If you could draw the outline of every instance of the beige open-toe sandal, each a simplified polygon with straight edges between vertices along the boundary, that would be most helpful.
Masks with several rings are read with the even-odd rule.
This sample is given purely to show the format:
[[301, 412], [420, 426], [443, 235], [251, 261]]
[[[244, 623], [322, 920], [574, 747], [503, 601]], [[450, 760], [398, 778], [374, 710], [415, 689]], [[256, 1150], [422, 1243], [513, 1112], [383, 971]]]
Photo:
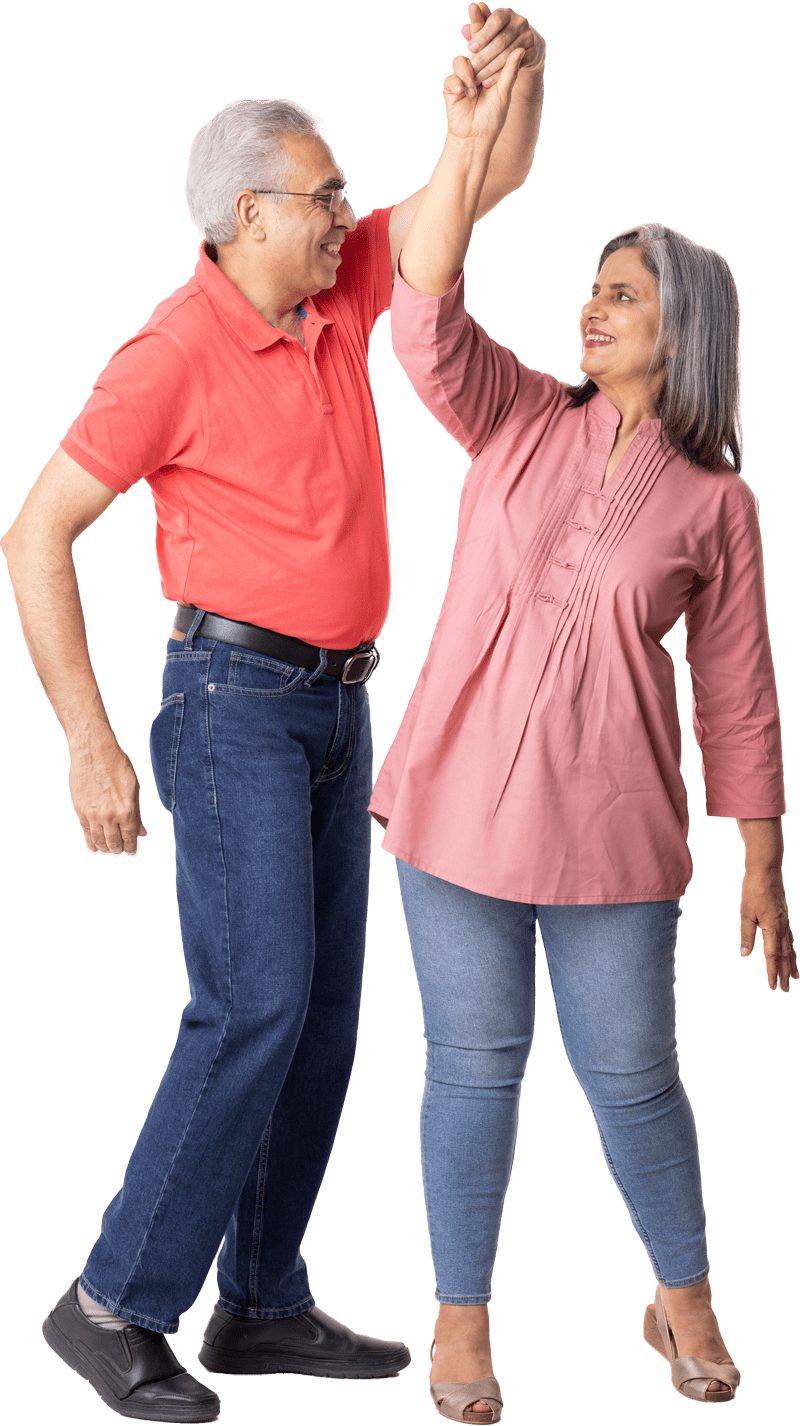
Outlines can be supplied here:
[[[490, 1426], [500, 1420], [503, 1406], [499, 1385], [493, 1376], [466, 1383], [442, 1382], [432, 1383], [430, 1387], [431, 1395], [437, 1410], [442, 1417], [455, 1422], [474, 1423], [474, 1426]], [[488, 1412], [473, 1412], [468, 1409], [475, 1401], [483, 1400], [492, 1409]], [[435, 1342], [431, 1345], [431, 1361], [434, 1354]]]
[[[740, 1373], [732, 1363], [719, 1363], [693, 1356], [678, 1356], [675, 1341], [667, 1320], [659, 1285], [657, 1286], [655, 1304], [648, 1305], [644, 1319], [644, 1336], [646, 1341], [670, 1363], [672, 1383], [681, 1394], [694, 1400], [710, 1403], [732, 1401], [740, 1381]], [[723, 1382], [723, 1390], [709, 1391], [713, 1381]]]

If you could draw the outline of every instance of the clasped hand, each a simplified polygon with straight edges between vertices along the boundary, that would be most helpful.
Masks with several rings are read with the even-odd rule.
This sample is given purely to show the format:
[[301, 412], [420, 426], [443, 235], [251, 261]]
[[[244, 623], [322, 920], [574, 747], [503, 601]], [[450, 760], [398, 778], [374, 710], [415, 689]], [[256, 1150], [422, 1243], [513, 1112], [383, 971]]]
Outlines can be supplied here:
[[470, 22], [462, 31], [469, 44], [471, 57], [459, 56], [453, 61], [453, 72], [444, 83], [449, 133], [458, 138], [496, 138], [505, 120], [512, 91], [519, 69], [536, 67], [544, 56], [544, 41], [523, 17], [508, 9], [498, 9], [492, 13], [486, 4], [470, 4]]

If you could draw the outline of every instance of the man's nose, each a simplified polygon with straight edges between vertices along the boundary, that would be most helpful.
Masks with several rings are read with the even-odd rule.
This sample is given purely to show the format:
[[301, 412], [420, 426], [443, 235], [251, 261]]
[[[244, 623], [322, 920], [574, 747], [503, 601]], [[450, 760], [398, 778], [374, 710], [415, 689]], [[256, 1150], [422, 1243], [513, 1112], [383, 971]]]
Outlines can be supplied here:
[[357, 225], [357, 220], [352, 209], [346, 200], [335, 214], [336, 224], [350, 232], [354, 231]]

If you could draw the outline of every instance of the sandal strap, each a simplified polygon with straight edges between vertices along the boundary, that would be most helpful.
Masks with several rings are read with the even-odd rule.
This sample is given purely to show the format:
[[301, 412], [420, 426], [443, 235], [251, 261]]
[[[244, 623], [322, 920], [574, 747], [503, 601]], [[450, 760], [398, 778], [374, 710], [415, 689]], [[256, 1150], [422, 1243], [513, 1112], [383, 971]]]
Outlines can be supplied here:
[[735, 1391], [740, 1382], [740, 1373], [732, 1363], [719, 1363], [693, 1356], [674, 1357], [671, 1363], [671, 1373], [674, 1386], [679, 1390], [688, 1382], [696, 1382], [705, 1381], [705, 1391], [712, 1381], [720, 1381]]
[[441, 1413], [451, 1420], [464, 1421], [464, 1411], [477, 1400], [486, 1401], [492, 1408], [492, 1421], [497, 1419], [498, 1408], [502, 1409], [503, 1404], [498, 1381], [493, 1376], [465, 1383], [447, 1382], [432, 1383], [430, 1387], [431, 1395]]

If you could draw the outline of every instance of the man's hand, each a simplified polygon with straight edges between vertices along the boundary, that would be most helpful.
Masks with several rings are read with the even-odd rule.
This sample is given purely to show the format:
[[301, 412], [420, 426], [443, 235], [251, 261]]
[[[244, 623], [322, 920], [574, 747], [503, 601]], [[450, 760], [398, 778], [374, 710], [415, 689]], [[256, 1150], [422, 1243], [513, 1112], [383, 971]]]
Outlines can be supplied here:
[[89, 851], [136, 855], [139, 836], [147, 835], [139, 814], [139, 784], [130, 761], [114, 739], [102, 744], [95, 742], [83, 750], [72, 752], [69, 783], [74, 807], [82, 828]]
[[541, 62], [545, 51], [544, 40], [529, 24], [525, 18], [506, 8], [490, 12], [489, 5], [472, 3], [469, 7], [470, 23], [463, 27], [462, 34], [469, 43], [470, 56], [476, 81], [486, 86], [493, 85], [512, 51], [522, 47], [524, 53], [519, 68], [534, 68]]
[[501, 130], [506, 118], [514, 84], [524, 51], [518, 48], [507, 56], [498, 81], [487, 87], [477, 88], [469, 60], [459, 55], [453, 62], [453, 73], [445, 80], [444, 91], [448, 124], [448, 134], [461, 140], [482, 139], [493, 142]]

